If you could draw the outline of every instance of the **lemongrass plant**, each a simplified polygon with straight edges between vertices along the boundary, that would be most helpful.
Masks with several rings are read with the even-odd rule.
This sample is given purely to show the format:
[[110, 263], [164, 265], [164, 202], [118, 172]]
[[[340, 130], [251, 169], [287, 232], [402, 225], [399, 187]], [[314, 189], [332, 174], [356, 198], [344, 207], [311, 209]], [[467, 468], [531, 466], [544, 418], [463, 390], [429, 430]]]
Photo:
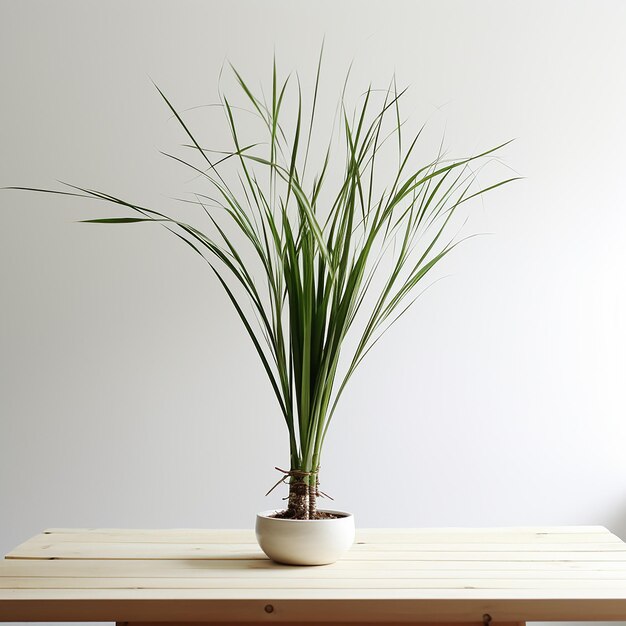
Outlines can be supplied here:
[[[321, 55], [309, 108], [304, 106], [299, 81], [289, 78], [279, 81], [274, 63], [270, 98], [255, 94], [234, 67], [233, 76], [249, 108], [261, 121], [265, 141], [249, 143], [240, 136], [239, 110], [222, 94], [221, 102], [233, 147], [214, 158], [217, 152], [202, 147], [177, 109], [157, 86], [158, 91], [183, 130], [197, 159], [196, 163], [168, 154], [203, 179], [211, 191], [195, 194], [195, 203], [204, 211], [207, 226], [200, 229], [174, 217], [100, 191], [72, 186], [70, 191], [28, 189], [103, 200], [133, 211], [133, 216], [83, 220], [103, 224], [160, 222], [206, 261], [229, 298], [254, 345], [269, 380], [288, 431], [290, 455], [289, 494], [285, 518], [314, 519], [321, 515], [315, 504], [320, 494], [318, 474], [325, 439], [346, 384], [382, 333], [416, 301], [418, 288], [436, 265], [458, 245], [453, 217], [464, 203], [515, 179], [511, 178], [478, 188], [474, 165], [492, 159], [504, 144], [465, 158], [448, 161], [439, 148], [428, 162], [414, 163], [420, 131], [407, 138], [399, 108], [404, 91], [397, 92], [394, 81], [381, 95], [368, 88], [353, 111], [348, 108], [342, 90], [336, 122], [313, 178], [305, 170], [311, 161], [310, 146], [314, 132], [320, 82]], [[379, 185], [383, 147], [395, 144], [394, 171]], [[286, 123], [286, 95], [293, 86], [297, 106], [287, 111], [294, 119]], [[223, 169], [235, 162], [237, 171], [234, 183]], [[332, 158], [338, 150], [342, 162], [338, 168]], [[384, 168], [389, 170], [391, 158], [385, 157]]]

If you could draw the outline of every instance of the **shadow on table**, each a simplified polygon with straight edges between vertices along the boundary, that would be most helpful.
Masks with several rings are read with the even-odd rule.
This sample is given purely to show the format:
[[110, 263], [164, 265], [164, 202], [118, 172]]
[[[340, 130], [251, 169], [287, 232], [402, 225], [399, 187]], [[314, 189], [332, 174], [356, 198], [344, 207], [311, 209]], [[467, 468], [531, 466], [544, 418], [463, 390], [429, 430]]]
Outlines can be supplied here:
[[[186, 567], [204, 570], [218, 569], [221, 570], [227, 569], [248, 570], [263, 570], [292, 569], [297, 566], [276, 563], [265, 557], [259, 557], [258, 553], [251, 552], [249, 555], [247, 554], [238, 555], [237, 559], [190, 559], [184, 560]], [[330, 567], [323, 565], [321, 566], [308, 566], [311, 567]]]

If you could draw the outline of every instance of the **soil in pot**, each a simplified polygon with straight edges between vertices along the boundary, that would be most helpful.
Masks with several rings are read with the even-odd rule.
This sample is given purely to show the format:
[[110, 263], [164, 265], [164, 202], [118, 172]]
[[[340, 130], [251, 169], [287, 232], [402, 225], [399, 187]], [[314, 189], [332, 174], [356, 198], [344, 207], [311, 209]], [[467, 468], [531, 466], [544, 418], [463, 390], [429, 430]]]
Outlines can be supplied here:
[[[314, 515], [313, 520], [333, 519], [340, 519], [347, 516], [345, 515], [336, 514], [323, 511], [316, 511]], [[270, 517], [277, 519], [294, 519], [295, 517], [294, 512], [287, 509], [276, 513]]]

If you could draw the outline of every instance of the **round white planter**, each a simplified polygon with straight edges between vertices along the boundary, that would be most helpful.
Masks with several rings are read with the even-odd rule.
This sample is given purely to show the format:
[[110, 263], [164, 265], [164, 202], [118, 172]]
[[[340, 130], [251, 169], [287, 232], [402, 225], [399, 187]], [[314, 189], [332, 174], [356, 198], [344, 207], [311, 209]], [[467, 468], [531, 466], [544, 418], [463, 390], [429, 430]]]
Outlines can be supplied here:
[[335, 562], [347, 551], [354, 542], [355, 532], [354, 518], [352, 514], [341, 511], [329, 510], [322, 511], [343, 516], [334, 519], [304, 520], [283, 519], [271, 517], [278, 510], [271, 510], [258, 513], [256, 521], [256, 537], [261, 548], [270, 559], [280, 563], [295, 565], [321, 565]]

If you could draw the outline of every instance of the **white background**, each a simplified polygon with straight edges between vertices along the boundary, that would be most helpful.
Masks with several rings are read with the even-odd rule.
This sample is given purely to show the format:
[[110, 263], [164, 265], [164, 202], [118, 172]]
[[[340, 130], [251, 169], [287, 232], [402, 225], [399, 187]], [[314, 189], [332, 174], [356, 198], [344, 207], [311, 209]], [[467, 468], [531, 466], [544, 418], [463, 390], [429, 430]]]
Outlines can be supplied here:
[[[446, 275], [371, 353], [343, 399], [323, 459], [323, 489], [334, 495], [337, 506], [354, 512], [359, 526], [463, 526], [603, 524], [626, 539], [626, 280], [626, 216], [623, 187], [626, 137], [626, 3], [615, 1], [226, 2], [1, 1], [0, 6], [0, 185], [52, 186], [65, 179], [169, 211], [190, 174], [158, 154], [186, 141], [149, 80], [154, 79], [182, 109], [215, 101], [218, 72], [228, 58], [256, 85], [270, 86], [273, 51], [283, 72], [298, 70], [305, 88], [310, 87], [320, 43], [326, 37], [325, 81], [330, 102], [352, 58], [356, 86], [385, 86], [393, 73], [410, 88], [406, 102], [415, 122], [428, 121], [435, 137], [443, 127], [450, 152], [461, 155], [516, 137], [502, 157], [527, 178], [474, 204], [464, 232], [490, 232], [457, 250], [437, 275]], [[288, 464], [286, 432], [255, 354], [224, 294], [198, 258], [161, 229], [141, 225], [104, 227], [76, 224], [75, 220], [119, 213], [79, 201], [2, 190], [0, 200], [0, 553], [47, 527], [251, 527], [255, 511], [280, 505], [281, 494], [262, 496], [277, 477], [273, 466]], [[207, 141], [226, 137], [219, 117], [196, 108], [188, 118]]]

